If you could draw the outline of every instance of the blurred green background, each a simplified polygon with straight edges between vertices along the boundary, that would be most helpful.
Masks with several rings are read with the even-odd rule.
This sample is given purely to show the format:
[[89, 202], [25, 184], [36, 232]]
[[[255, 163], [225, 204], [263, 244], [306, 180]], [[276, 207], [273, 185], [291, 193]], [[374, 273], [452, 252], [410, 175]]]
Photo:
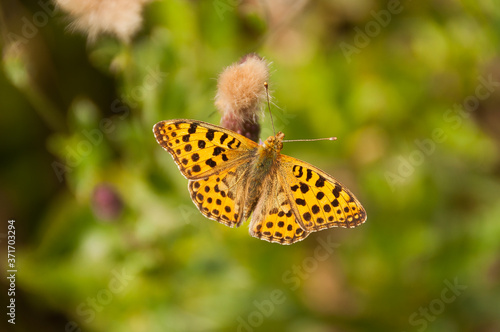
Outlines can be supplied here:
[[[9, 49], [10, 32], [22, 37], [24, 26], [42, 10], [39, 1], [2, 2], [2, 71], [0, 75], [0, 171], [2, 278], [0, 282], [3, 306], [7, 304], [7, 220], [16, 220], [16, 326], [8, 324], [4, 312], [1, 324], [9, 330], [69, 331], [500, 331], [500, 3], [488, 0], [470, 1], [438, 0], [421, 3], [413, 1], [191, 1], [172, 0], [151, 2], [144, 7], [142, 28], [128, 44], [106, 35], [88, 43], [85, 35], [66, 28], [72, 19], [59, 10], [43, 24], [14, 52]], [[190, 200], [186, 182], [169, 155], [158, 146], [150, 129], [160, 119], [191, 118], [218, 124], [220, 117], [213, 105], [217, 77], [221, 70], [251, 51], [272, 62], [270, 84], [275, 125], [291, 139], [337, 136], [339, 141], [285, 144], [283, 153], [305, 160], [327, 171], [350, 188], [367, 209], [368, 221], [357, 229], [332, 229], [309, 235], [307, 239], [288, 247], [269, 243], [248, 236], [248, 223], [234, 230], [202, 217]], [[262, 139], [272, 133], [267, 113], [262, 120]]]

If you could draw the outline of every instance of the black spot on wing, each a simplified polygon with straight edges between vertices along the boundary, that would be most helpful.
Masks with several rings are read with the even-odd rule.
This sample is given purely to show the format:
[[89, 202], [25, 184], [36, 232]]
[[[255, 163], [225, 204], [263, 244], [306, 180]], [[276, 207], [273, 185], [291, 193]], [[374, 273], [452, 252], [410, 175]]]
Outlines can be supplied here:
[[190, 126], [189, 130], [188, 128], [188, 133], [190, 134], [194, 134], [196, 132], [197, 124], [193, 123]]
[[229, 136], [225, 133], [221, 136], [220, 141], [220, 143], [223, 144], [224, 142], [228, 137]]
[[339, 198], [340, 194], [340, 193], [342, 190], [343, 189], [339, 186], [341, 185], [335, 184], [335, 188], [332, 191], [333, 195], [334, 193], [335, 198]]
[[207, 133], [206, 134], [206, 138], [210, 141], [212, 141], [213, 140], [215, 135], [215, 131], [212, 129], [208, 129]]
[[321, 176], [318, 177], [320, 178], [316, 181], [315, 186], [318, 187], [323, 187], [325, 182], [325, 178]]
[[221, 147], [216, 146], [214, 149], [213, 156], [217, 156], [226, 151], [225, 150], [225, 149]]
[[215, 161], [210, 158], [211, 159], [206, 160], [206, 162], [205, 162], [208, 166], [212, 167], [212, 168], [216, 166], [218, 164]]
[[295, 201], [297, 205], [305, 206], [306, 205], [306, 201], [303, 199], [299, 198], [298, 197]]
[[[293, 167], [293, 171], [294, 175], [298, 178], [301, 178], [303, 175], [303, 167], [298, 165], [294, 165]], [[299, 174], [294, 174], [297, 173]]]
[[[233, 149], [232, 145], [236, 143], [236, 138], [234, 138], [227, 144], [228, 148]], [[237, 148], [239, 145], [239, 144], [235, 147]]]

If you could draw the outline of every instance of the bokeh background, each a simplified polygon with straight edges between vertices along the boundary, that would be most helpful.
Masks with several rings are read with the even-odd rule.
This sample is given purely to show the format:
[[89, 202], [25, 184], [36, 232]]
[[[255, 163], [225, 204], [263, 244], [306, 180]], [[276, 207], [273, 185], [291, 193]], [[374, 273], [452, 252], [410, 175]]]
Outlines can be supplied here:
[[[166, 0], [151, 2], [106, 0], [117, 5], [106, 8], [55, 9], [50, 1], [2, 1], [2, 70], [0, 74], [0, 213], [1, 281], [2, 307], [7, 304], [7, 220], [16, 220], [16, 325], [9, 324], [2, 311], [1, 330], [81, 331], [500, 331], [500, 5], [493, 0], [375, 1], [263, 1], [229, 0], [199, 1]], [[213, 105], [218, 73], [248, 52], [256, 52], [271, 62], [272, 111], [276, 125], [290, 139], [338, 136], [338, 142], [286, 143], [283, 153], [311, 162], [339, 179], [355, 193], [367, 210], [368, 222], [356, 229], [333, 229], [319, 232], [292, 246], [274, 245], [248, 236], [247, 224], [234, 230], [202, 217], [190, 200], [186, 182], [169, 155], [158, 146], [150, 129], [159, 120], [188, 117], [218, 124], [220, 117]], [[269, 116], [262, 117], [262, 139], [271, 133]], [[94, 9], [107, 20], [84, 21]], [[125, 19], [118, 14], [132, 6], [137, 14]]]

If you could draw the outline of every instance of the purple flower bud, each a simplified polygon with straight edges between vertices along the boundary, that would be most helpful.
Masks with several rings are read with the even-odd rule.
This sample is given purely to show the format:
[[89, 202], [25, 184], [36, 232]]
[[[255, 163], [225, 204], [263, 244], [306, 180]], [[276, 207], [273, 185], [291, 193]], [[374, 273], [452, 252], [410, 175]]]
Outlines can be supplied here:
[[107, 221], [117, 219], [121, 214], [123, 210], [123, 204], [122, 200], [120, 196], [116, 191], [113, 186], [105, 183], [97, 184], [94, 190], [92, 196], [92, 208], [94, 213], [97, 218]]

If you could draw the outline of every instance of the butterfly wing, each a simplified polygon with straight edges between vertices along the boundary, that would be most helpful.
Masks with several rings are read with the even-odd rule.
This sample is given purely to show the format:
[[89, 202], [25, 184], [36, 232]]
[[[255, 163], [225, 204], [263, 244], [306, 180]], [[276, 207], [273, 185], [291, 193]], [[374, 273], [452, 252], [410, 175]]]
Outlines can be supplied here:
[[188, 186], [193, 201], [203, 215], [231, 227], [239, 226], [243, 220], [243, 211], [246, 200], [244, 187], [246, 182], [245, 176], [247, 171], [247, 164], [258, 144], [243, 136], [218, 126], [195, 120], [178, 119], [176, 120], [162, 121], [156, 124], [153, 129], [157, 142], [170, 153], [183, 175], [190, 180]]
[[244, 211], [246, 199], [245, 181], [242, 181], [242, 174], [245, 174], [244, 165], [238, 165], [231, 168], [226, 168], [202, 179], [194, 180], [190, 180], [188, 186], [193, 201], [203, 215], [209, 218], [217, 221], [230, 227], [238, 227], [245, 220]]
[[243, 136], [228, 130], [224, 128], [200, 121], [184, 119], [177, 119], [175, 120], [161, 121], [154, 125], [153, 130], [157, 141], [164, 149], [170, 153], [183, 175], [190, 180], [195, 179], [202, 179], [210, 175], [221, 171], [222, 169], [234, 167], [235, 164], [244, 163], [253, 149], [257, 148], [258, 144]]
[[290, 195], [287, 191], [287, 187], [279, 175], [275, 172], [271, 177], [276, 180], [272, 181], [269, 179], [264, 182], [263, 194], [260, 198], [253, 213], [249, 231], [251, 236], [271, 242], [286, 244], [290, 244], [302, 240], [309, 235], [309, 232], [304, 230], [305, 228], [299, 224], [298, 212], [294, 211]]
[[290, 244], [302, 240], [312, 232], [333, 227], [345, 227], [350, 228], [358, 226], [366, 220], [366, 212], [360, 203], [349, 190], [328, 174], [314, 166], [289, 156], [281, 155], [277, 161], [275, 174], [272, 181], [266, 181], [266, 185], [253, 215], [250, 230], [252, 236], [271, 242]]
[[301, 225], [303, 225], [307, 231], [316, 231], [333, 227], [353, 228], [365, 222], [366, 218], [366, 211], [354, 195], [342, 184], [327, 173], [312, 165], [292, 157], [282, 155], [280, 159], [280, 168], [282, 178], [286, 185], [296, 212], [302, 220]]

